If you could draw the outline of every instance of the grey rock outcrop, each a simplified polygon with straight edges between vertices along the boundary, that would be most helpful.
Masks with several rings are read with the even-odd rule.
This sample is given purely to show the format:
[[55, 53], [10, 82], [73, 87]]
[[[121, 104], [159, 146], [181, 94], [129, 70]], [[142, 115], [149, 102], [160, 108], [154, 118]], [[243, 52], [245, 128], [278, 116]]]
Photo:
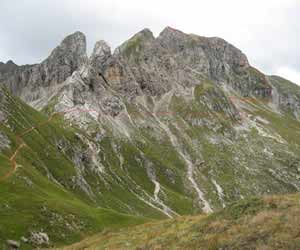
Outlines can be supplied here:
[[[103, 98], [111, 95], [110, 91], [114, 91], [123, 98], [130, 100], [142, 95], [159, 97], [173, 89], [193, 87], [208, 79], [219, 85], [224, 85], [236, 91], [245, 97], [250, 96], [264, 98], [269, 102], [273, 102], [272, 93], [274, 89], [268, 77], [250, 65], [244, 53], [223, 39], [215, 37], [209, 38], [185, 33], [167, 26], [156, 39], [149, 29], [144, 29], [125, 42], [112, 53], [110, 48], [105, 41], [98, 41], [89, 60], [86, 53], [86, 40], [84, 34], [77, 32], [65, 38], [62, 42], [51, 54], [47, 59], [40, 64], [15, 67], [13, 73], [0, 79], [15, 95], [19, 96], [28, 103], [39, 109], [47, 105], [50, 99], [64, 90], [75, 105], [82, 105], [93, 102], [97, 106], [101, 105]], [[297, 114], [298, 104], [291, 105], [291, 96], [288, 101], [281, 101], [281, 107], [292, 106], [293, 112]], [[293, 99], [292, 103], [298, 103], [299, 97]]]
[[32, 65], [27, 65], [19, 67], [11, 74], [4, 79], [0, 79], [2, 83], [8, 87], [12, 93], [19, 96], [27, 102], [31, 102], [45, 96], [43, 90], [52, 87], [63, 82], [83, 65], [87, 62], [86, 45], [86, 39], [84, 34], [80, 32], [75, 32], [75, 33], [65, 38], [59, 46], [54, 49], [49, 57], [40, 64]]
[[0, 83], [11, 77], [11, 76], [15, 74], [15, 71], [20, 67], [17, 65], [12, 61], [10, 60], [6, 63], [0, 62]]
[[268, 78], [273, 88], [273, 93], [272, 97], [273, 99], [273, 103], [278, 106], [278, 108], [282, 109], [285, 111], [291, 111], [294, 115], [296, 118], [300, 119], [300, 87], [297, 85], [281, 77], [277, 76], [269, 76]]
[[4, 134], [0, 132], [0, 152], [4, 149], [9, 148], [10, 144], [10, 141], [8, 137]]
[[46, 88], [63, 82], [83, 65], [90, 65], [95, 71], [86, 78], [95, 78], [94, 74], [100, 74], [104, 81], [115, 89], [127, 96], [133, 96], [143, 93], [155, 96], [164, 94], [177, 85], [188, 87], [196, 85], [202, 80], [207, 78], [228, 83], [242, 92], [249, 90], [247, 94], [252, 94], [250, 86], [262, 79], [256, 79], [245, 55], [239, 50], [222, 39], [218, 38], [208, 38], [186, 34], [167, 26], [156, 39], [148, 28], [139, 32], [115, 50], [114, 55], [105, 41], [97, 41], [88, 64], [86, 53], [86, 39], [82, 33], [77, 32], [64, 39], [60, 46], [55, 49], [48, 58], [39, 65], [23, 67], [15, 72], [12, 78], [7, 79], [7, 83], [12, 91], [27, 101], [38, 99], [41, 95], [40, 87]]
[[66, 37], [58, 47], [54, 49], [50, 56], [41, 64], [40, 75], [36, 77], [46, 86], [53, 84], [57, 84], [62, 82], [66, 80], [74, 71], [79, 69], [83, 65], [87, 62], [86, 45], [86, 39], [84, 34], [80, 32], [75, 32], [75, 33]]
[[4, 93], [5, 92], [2, 92], [1, 88], [0, 90], [0, 109], [1, 107], [0, 114], [0, 122], [4, 122], [6, 120], [7, 116], [8, 115], [4, 112], [5, 108], [4, 108], [6, 105], [6, 97]]
[[116, 97], [107, 97], [106, 99], [105, 97], [102, 103], [103, 110], [105, 114], [108, 114], [112, 116], [113, 117], [117, 116], [123, 109], [123, 107], [121, 101]]
[[26, 237], [22, 236], [21, 238], [21, 242], [26, 243], [29, 241]]
[[177, 85], [185, 87], [189, 87], [197, 85], [204, 79], [210, 79], [220, 83], [226, 83], [244, 95], [254, 95], [261, 96], [258, 90], [271, 88], [263, 74], [251, 67], [246, 56], [238, 49], [224, 40], [219, 38], [209, 38], [186, 34], [173, 28], [167, 27], [161, 32], [157, 38], [154, 38], [151, 32], [147, 29], [140, 32], [116, 49], [114, 56], [121, 65], [122, 71], [127, 73], [122, 78], [122, 82], [136, 82], [141, 91], [149, 95], [155, 96], [164, 94]]
[[91, 63], [92, 66], [100, 73], [102, 73], [102, 68], [103, 66], [111, 55], [111, 49], [107, 43], [105, 41], [101, 40], [96, 43], [92, 54], [90, 59]]
[[17, 241], [11, 240], [7, 240], [8, 249], [11, 250], [15, 249], [19, 249], [20, 247], [20, 243]]
[[37, 246], [44, 246], [49, 244], [49, 238], [47, 234], [43, 232], [32, 232], [29, 240], [30, 243]]
[[7, 63], [0, 62], [0, 78], [1, 80], [1, 75], [4, 75], [8, 73], [12, 73], [14, 71], [18, 68], [18, 64], [17, 66], [12, 60], [8, 60], [10, 61], [7, 61]]

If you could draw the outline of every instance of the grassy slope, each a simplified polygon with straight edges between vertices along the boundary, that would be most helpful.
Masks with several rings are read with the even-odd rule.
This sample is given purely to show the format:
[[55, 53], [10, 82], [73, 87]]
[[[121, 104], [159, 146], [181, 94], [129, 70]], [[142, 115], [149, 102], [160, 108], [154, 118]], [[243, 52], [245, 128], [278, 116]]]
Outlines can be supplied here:
[[300, 198], [299, 194], [284, 196], [270, 196], [263, 198], [251, 198], [234, 203], [227, 208], [208, 216], [185, 216], [170, 220], [155, 222], [117, 231], [106, 231], [105, 233], [94, 236], [64, 249], [68, 250], [91, 249], [95, 250], [100, 249], [184, 249], [260, 249], [268, 250], [275, 249], [298, 249], [300, 241], [300, 208], [299, 206]]
[[[294, 184], [298, 174], [297, 168], [299, 160], [299, 137], [294, 135], [300, 132], [300, 122], [289, 115], [282, 116], [271, 111], [262, 99], [262, 101], [252, 98], [246, 98], [237, 100], [235, 96], [230, 98], [236, 101], [244, 102], [244, 106], [249, 108], [243, 110], [248, 115], [253, 115], [248, 119], [244, 113], [240, 122], [233, 117], [228, 115], [228, 112], [223, 113], [222, 109], [215, 111], [206, 105], [214, 98], [204, 99], [207, 94], [211, 95], [212, 86], [208, 83], [198, 87], [194, 91], [197, 103], [188, 104], [178, 97], [174, 98], [173, 109], [178, 112], [188, 126], [181, 126], [182, 130], [190, 136], [193, 141], [200, 142], [199, 144], [195, 144], [189, 152], [195, 159], [199, 158], [203, 160], [203, 165], [199, 166], [199, 183], [204, 186], [211, 203], [217, 208], [220, 207], [220, 198], [215, 191], [215, 188], [209, 180], [211, 178], [215, 180], [222, 188], [224, 192], [222, 199], [227, 203], [244, 197], [256, 195], [266, 195], [271, 192], [274, 193], [286, 193], [298, 191]], [[256, 121], [263, 129], [271, 134], [279, 134], [287, 143], [280, 143], [272, 138], [260, 135], [255, 127], [250, 130], [237, 134], [233, 127], [246, 126], [255, 119], [260, 117], [266, 119], [266, 124]], [[267, 155], [266, 150], [272, 151], [273, 156]], [[194, 122], [202, 122], [200, 126]], [[219, 106], [226, 107], [226, 103]], [[213, 101], [213, 105], [219, 102]], [[210, 140], [215, 139], [216, 143]], [[225, 99], [219, 98], [220, 101]]]
[[[76, 143], [75, 133], [72, 128], [64, 129], [59, 119], [40, 127], [23, 137], [23, 139], [27, 146], [22, 149], [16, 159], [18, 166], [17, 171], [8, 178], [0, 182], [0, 246], [8, 239], [20, 240], [22, 236], [29, 237], [31, 232], [44, 231], [48, 234], [52, 243], [59, 244], [77, 241], [88, 235], [98, 232], [106, 228], [117, 228], [144, 222], [150, 219], [126, 215], [111, 209], [101, 208], [93, 202], [81, 191], [77, 189], [72, 189], [70, 178], [76, 172], [73, 164], [68, 154], [57, 150], [54, 140], [62, 138], [71, 143]], [[9, 114], [7, 125], [0, 124], [0, 131], [8, 136], [11, 142], [10, 148], [0, 153], [0, 168], [1, 176], [11, 170], [9, 158], [17, 148], [18, 143], [16, 135], [28, 128], [46, 121], [47, 117], [29, 107], [17, 99], [13, 98], [6, 93], [6, 104], [0, 108]], [[56, 184], [47, 177], [49, 174], [63, 185]], [[22, 248], [32, 248], [28, 245], [23, 245]]]
[[[79, 199], [73, 194], [58, 186], [52, 183], [37, 171], [29, 164], [22, 163], [22, 168], [8, 180], [0, 184], [0, 202], [1, 206], [0, 213], [1, 220], [0, 229], [0, 242], [4, 242], [7, 239], [12, 239], [19, 240], [22, 236], [29, 237], [31, 232], [39, 231], [43, 231], [47, 232], [52, 242], [58, 244], [77, 241], [87, 235], [103, 230], [104, 228], [125, 226], [143, 222], [145, 220], [118, 213], [111, 210], [99, 208], [90, 205]], [[29, 178], [32, 183], [29, 185], [24, 178]], [[29, 151], [23, 153], [30, 154]], [[68, 229], [67, 225], [71, 225]], [[14, 222], [12, 224], [12, 217]]]
[[[207, 81], [195, 87], [194, 100], [187, 100], [179, 96], [174, 95], [168, 105], [159, 111], [157, 116], [164, 124], [168, 126], [178, 141], [180, 150], [188, 155], [195, 166], [194, 175], [206, 198], [215, 209], [219, 209], [224, 205], [245, 197], [257, 195], [282, 194], [298, 191], [297, 179], [299, 175], [298, 166], [300, 150], [300, 142], [295, 134], [300, 133], [300, 123], [288, 114], [282, 116], [274, 112], [266, 105], [266, 99], [242, 98], [238, 96], [229, 96], [211, 82]], [[170, 200], [179, 201], [176, 196], [168, 195], [167, 199], [162, 198], [166, 204], [174, 208], [181, 214], [190, 214], [197, 211], [188, 197], [196, 197], [189, 183], [183, 181], [186, 174], [186, 164], [171, 144], [170, 139], [157, 125], [155, 121], [149, 113], [132, 106], [128, 108], [133, 120], [137, 123], [140, 119], [141, 128], [135, 132], [144, 142], [139, 144], [146, 157], [152, 161], [160, 183], [183, 198], [179, 204], [174, 205]], [[241, 119], [237, 117], [237, 112], [229, 101], [231, 98], [233, 102], [242, 102]], [[166, 169], [172, 170], [175, 176], [175, 186], [165, 174]], [[247, 126], [252, 123], [256, 123], [254, 127], [237, 132], [235, 128]], [[269, 135], [277, 135], [282, 137], [287, 143], [280, 143]], [[219, 192], [215, 184], [216, 182], [222, 189], [223, 193]], [[265, 123], [258, 120], [259, 118], [266, 119]], [[262, 136], [260, 128], [267, 134]], [[147, 121], [147, 129], [143, 123]]]
[[[76, 175], [73, 159], [76, 154], [87, 151], [87, 145], [80, 140], [76, 134], [80, 134], [88, 138], [89, 136], [75, 127], [68, 126], [58, 115], [51, 122], [40, 126], [22, 137], [27, 146], [20, 151], [16, 160], [19, 167], [11, 177], [1, 183], [0, 216], [2, 223], [0, 229], [0, 244], [8, 239], [20, 240], [21, 236], [29, 237], [31, 231], [46, 231], [52, 243], [57, 244], [74, 242], [89, 234], [101, 231], [104, 228], [112, 228], [141, 223], [156, 218], [165, 218], [162, 213], [139, 200], [131, 190], [146, 190], [151, 197], [154, 191], [154, 184], [149, 180], [145, 169], [138, 160], [141, 159], [140, 151], [132, 144], [127, 141], [115, 140], [109, 133], [99, 142], [95, 142], [93, 137], [88, 140], [99, 145], [100, 151], [98, 156], [106, 170], [103, 176], [105, 183], [85, 166], [84, 177], [88, 182], [96, 195], [93, 201], [80, 189], [72, 184], [71, 177]], [[9, 157], [14, 153], [19, 143], [16, 136], [31, 127], [45, 122], [48, 117], [36, 111], [16, 98], [12, 98], [6, 91], [6, 103], [0, 108], [8, 114], [7, 124], [0, 124], [0, 131], [8, 136], [11, 142], [10, 149], [0, 153], [0, 170], [2, 175], [10, 171]], [[168, 196], [167, 202], [181, 214], [187, 214], [192, 212], [192, 201], [184, 194], [180, 194], [182, 185], [170, 184], [166, 177], [159, 174], [158, 178], [162, 185], [161, 187]], [[155, 145], [160, 143], [148, 139], [147, 145], [139, 148], [146, 153], [155, 165], [163, 171], [165, 165], [177, 165], [176, 158], [172, 159], [173, 155], [161, 162], [161, 152]], [[120, 168], [120, 162], [113, 148], [117, 144], [124, 159], [123, 168]], [[9, 218], [15, 217], [21, 224], [12, 224]], [[56, 184], [46, 176], [50, 175], [63, 186]], [[64, 150], [58, 149], [58, 144], [63, 146]], [[129, 173], [130, 178], [126, 178]]]
[[[93, 137], [88, 140], [97, 144], [101, 150], [98, 156], [106, 170], [104, 177], [108, 187], [85, 166], [84, 176], [96, 194], [94, 203], [82, 190], [72, 186], [71, 176], [75, 176], [76, 172], [72, 159], [76, 154], [87, 151], [87, 146], [78, 139], [76, 133], [88, 137], [83, 131], [65, 125], [64, 121], [58, 117], [48, 124], [25, 136], [24, 140], [28, 146], [22, 150], [16, 161], [23, 166], [10, 179], [0, 185], [0, 216], [3, 222], [0, 228], [0, 242], [9, 239], [18, 239], [22, 236], [28, 236], [29, 231], [45, 231], [49, 234], [51, 241], [57, 244], [67, 244], [105, 228], [116, 228], [143, 222], [148, 219], [131, 217], [121, 213], [141, 215], [151, 218], [163, 218], [162, 214], [139, 200], [130, 190], [138, 191], [138, 187], [153, 196], [154, 185], [147, 176], [145, 165], [150, 162], [155, 171], [157, 179], [161, 185], [160, 199], [181, 215], [195, 213], [197, 210], [194, 191], [185, 180], [187, 170], [185, 164], [172, 145], [169, 137], [159, 128], [155, 127], [156, 122], [147, 113], [140, 119], [150, 121], [150, 129], [142, 127], [136, 129], [136, 137], [134, 142], [119, 140], [108, 133], [100, 142], [95, 142]], [[231, 108], [223, 93], [211, 83], [207, 83], [195, 89], [195, 99], [189, 104], [182, 98], [173, 96], [170, 107], [172, 117], [166, 117], [164, 122], [177, 138], [181, 149], [189, 155], [196, 166], [194, 175], [204, 193], [206, 198], [215, 209], [221, 208], [223, 203], [227, 204], [242, 197], [272, 193], [286, 193], [295, 191], [295, 182], [299, 171], [296, 164], [300, 141], [295, 135], [299, 129], [299, 122], [288, 116], [283, 117], [267, 109], [263, 103], [253, 101], [249, 104], [252, 108], [248, 113], [254, 116], [260, 116], [269, 121], [264, 127], [279, 134], [288, 142], [288, 146], [278, 143], [271, 139], [260, 136], [255, 129], [248, 133], [246, 138], [236, 138], [232, 128], [237, 122], [232, 114], [227, 112]], [[9, 127], [0, 124], [0, 130], [10, 137], [12, 147], [0, 154], [0, 173], [6, 173], [10, 168], [8, 159], [17, 147], [15, 134], [46, 120], [46, 116], [32, 109], [18, 100], [10, 98], [9, 105]], [[47, 178], [47, 171], [64, 186], [55, 185]], [[270, 148], [274, 154], [273, 159], [269, 160], [263, 152], [265, 148]], [[214, 179], [223, 189], [224, 193], [221, 197], [212, 181]], [[67, 147], [66, 151], [57, 150], [57, 142], [61, 140]], [[193, 121], [209, 121], [208, 125], [196, 125]], [[130, 111], [132, 116], [143, 116], [142, 112]], [[216, 137], [222, 140], [217, 144], [213, 143], [210, 139]], [[11, 216], [21, 223], [15, 225], [10, 222]], [[122, 169], [118, 153], [124, 157]], [[235, 142], [234, 144], [225, 144], [227, 138]], [[203, 160], [203, 165], [197, 165], [197, 159]], [[33, 182], [33, 186], [29, 185], [26, 178]], [[167, 171], [172, 172], [171, 178]], [[141, 151], [146, 156], [142, 158]], [[117, 146], [119, 153], [115, 152]]]

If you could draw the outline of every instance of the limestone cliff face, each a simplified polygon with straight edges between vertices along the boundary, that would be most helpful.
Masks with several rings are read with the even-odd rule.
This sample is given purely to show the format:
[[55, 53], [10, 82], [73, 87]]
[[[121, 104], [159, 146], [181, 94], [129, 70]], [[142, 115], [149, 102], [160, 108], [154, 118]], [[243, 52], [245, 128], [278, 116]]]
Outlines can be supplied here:
[[[271, 97], [270, 86], [265, 76], [257, 70], [250, 66], [246, 56], [241, 51], [222, 39], [218, 38], [209, 38], [186, 34], [180, 31], [167, 27], [160, 34], [157, 38], [154, 38], [150, 30], [146, 29], [138, 33], [119, 47], [111, 58], [109, 65], [106, 69], [107, 79], [111, 78], [114, 82], [117, 73], [121, 87], [128, 86], [127, 89], [133, 93], [141, 91], [149, 95], [155, 96], [159, 96], [169, 91], [176, 86], [191, 87], [200, 84], [202, 80], [209, 79], [215, 81], [219, 84], [226, 84], [238, 91], [243, 95], [248, 96], [253, 95], [263, 97]], [[137, 85], [138, 90], [133, 87]]]
[[44, 85], [48, 86], [52, 84], [57, 84], [61, 83], [67, 79], [73, 72], [77, 70], [87, 62], [86, 45], [86, 39], [84, 34], [80, 32], [77, 32], [67, 37], [66, 37], [58, 47], [54, 49], [50, 56], [41, 64], [40, 71], [40, 75], [34, 80], [42, 82]]
[[[278, 91], [271, 83], [274, 79], [268, 77], [250, 65], [246, 56], [238, 49], [221, 38], [209, 38], [185, 33], [167, 26], [156, 39], [149, 29], [142, 30], [120, 46], [112, 54], [110, 48], [104, 40], [96, 43], [92, 55], [88, 59], [86, 51], [86, 38], [81, 32], [77, 32], [65, 38], [59, 46], [55, 48], [49, 57], [40, 64], [23, 66], [19, 67], [11, 63], [7, 66], [0, 65], [0, 82], [4, 83], [13, 93], [37, 108], [41, 108], [47, 105], [50, 99], [64, 88], [72, 89], [76, 97], [75, 103], [85, 103], [80, 96], [94, 96], [90, 100], [95, 99], [99, 100], [99, 93], [103, 96], [109, 92], [100, 90], [109, 88], [129, 100], [143, 95], [158, 97], [174, 89], [195, 87], [206, 80], [211, 80], [220, 86], [225, 86], [237, 92], [243, 97], [256, 97], [263, 98], [270, 102], [279, 102], [274, 99], [274, 92]], [[284, 108], [288, 107], [292, 109], [294, 114], [298, 114], [299, 107], [290, 103], [298, 103], [299, 98], [294, 96], [295, 101], [281, 101], [279, 107]], [[82, 79], [74, 85], [76, 77]], [[82, 82], [84, 89], [78, 87]], [[73, 85], [66, 87], [71, 81]], [[76, 76], [72, 78], [73, 72]]]
[[45, 97], [43, 93], [48, 88], [63, 82], [83, 65], [87, 62], [86, 47], [86, 39], [83, 33], [77, 32], [65, 38], [59, 46], [54, 49], [49, 57], [40, 64], [17, 67], [9, 74], [5, 75], [4, 79], [0, 79], [11, 91], [14, 94], [19, 96], [27, 102], [32, 102], [38, 99]]
[[273, 102], [278, 108], [288, 112], [292, 112], [293, 115], [298, 119], [300, 119], [300, 88], [295, 84], [285, 79], [278, 76], [270, 76], [268, 78], [273, 87], [273, 94], [272, 96]]

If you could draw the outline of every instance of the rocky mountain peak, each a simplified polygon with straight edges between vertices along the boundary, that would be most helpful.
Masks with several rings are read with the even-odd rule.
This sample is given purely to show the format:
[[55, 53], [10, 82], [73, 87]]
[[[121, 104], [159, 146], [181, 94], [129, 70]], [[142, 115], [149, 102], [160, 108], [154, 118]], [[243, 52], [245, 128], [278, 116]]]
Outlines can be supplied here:
[[181, 31], [176, 29], [169, 26], [166, 27], [161, 31], [159, 35], [160, 37], [169, 36], [175, 36], [184, 35], [185, 33]]
[[155, 39], [152, 32], [147, 28], [144, 29], [137, 33], [124, 43], [116, 49], [115, 54], [119, 54], [120, 53], [126, 56], [129, 56], [133, 54], [137, 54], [134, 52], [139, 52], [146, 46], [152, 43]]
[[148, 41], [153, 41], [155, 38], [151, 30], [147, 28], [146, 28], [142, 30], [133, 35], [131, 38], [124, 43], [125, 45], [128, 42], [133, 41], [138, 39], [145, 42]]
[[147, 28], [146, 28], [142, 30], [136, 34], [136, 36], [145, 37], [143, 38], [148, 39], [153, 40], [154, 38], [153, 34], [151, 30]]
[[161, 42], [162, 44], [172, 46], [170, 45], [175, 44], [179, 42], [180, 41], [187, 39], [188, 35], [181, 31], [175, 29], [168, 26], [169, 27], [164, 28], [160, 33], [157, 39], [157, 40]]
[[6, 65], [10, 65], [17, 66], [12, 60], [8, 60], [6, 63]]
[[91, 56], [90, 59], [92, 65], [97, 68], [97, 67], [101, 67], [111, 55], [111, 49], [109, 45], [103, 40], [99, 40], [101, 41], [97, 41], [95, 45]]
[[19, 67], [11, 60], [7, 61], [6, 63], [0, 62], [0, 74], [5, 74], [13, 71], [17, 69]]
[[72, 52], [76, 52], [76, 51], [81, 55], [85, 55], [86, 53], [86, 46], [87, 48], [86, 41], [86, 37], [82, 32], [78, 31], [74, 33], [67, 36], [62, 42], [60, 46], [63, 49], [67, 49], [71, 51]]
[[42, 64], [38, 65], [36, 71], [37, 74], [35, 78], [29, 80], [37, 80], [41, 84], [46, 85], [57, 84], [61, 83], [71, 76], [73, 72], [77, 70], [82, 66], [87, 63], [88, 59], [87, 54], [87, 48], [86, 39], [85, 35], [81, 32], [76, 32], [72, 34], [67, 36], [61, 43], [61, 44], [54, 49], [51, 54]]
[[207, 63], [207, 58], [205, 58], [205, 47], [207, 47], [208, 42], [207, 38], [185, 33], [176, 29], [170, 27], [166, 27], [159, 35], [156, 40], [157, 45], [165, 50], [169, 54], [178, 54], [187, 53], [189, 54], [184, 56], [185, 58], [181, 57], [181, 60], [185, 60], [189, 58], [198, 58], [198, 63], [203, 60]]
[[162, 47], [166, 48], [170, 51], [177, 52], [183, 51], [190, 50], [193, 55], [197, 54], [200, 49], [205, 54], [207, 59], [214, 59], [215, 63], [213, 64], [228, 64], [223, 67], [228, 67], [237, 68], [238, 72], [242, 68], [246, 68], [250, 66], [247, 57], [238, 49], [223, 39], [216, 37], [204, 37], [192, 34], [187, 34], [183, 32], [170, 27], [166, 27], [159, 35], [158, 40]]
[[64, 57], [68, 59], [66, 60], [70, 60], [71, 58], [79, 63], [82, 63], [86, 61], [87, 57], [87, 48], [86, 39], [85, 35], [81, 32], [78, 31], [74, 33], [69, 35], [64, 39], [63, 40], [60, 45], [53, 50], [50, 56], [47, 60], [56, 60], [63, 59], [60, 57]]
[[40, 64], [30, 65], [20, 67], [14, 66], [17, 68], [11, 73], [6, 73], [1, 78], [1, 69], [0, 72], [0, 83], [5, 84], [12, 93], [19, 96], [24, 100], [30, 103], [34, 102], [42, 97], [45, 98], [45, 90], [47, 95], [51, 95], [51, 91], [45, 89], [62, 83], [76, 71], [88, 62], [87, 53], [86, 36], [81, 32], [75, 32], [64, 39], [52, 52], [49, 57]]

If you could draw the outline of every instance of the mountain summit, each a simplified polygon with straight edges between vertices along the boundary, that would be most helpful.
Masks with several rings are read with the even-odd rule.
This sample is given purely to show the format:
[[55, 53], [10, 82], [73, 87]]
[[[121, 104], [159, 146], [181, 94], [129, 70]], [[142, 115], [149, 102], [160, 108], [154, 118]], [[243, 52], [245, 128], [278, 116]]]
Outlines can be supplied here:
[[[187, 87], [195, 86], [204, 79], [209, 79], [225, 85], [238, 92], [243, 96], [252, 96], [273, 98], [276, 105], [285, 108], [291, 109], [295, 116], [299, 116], [298, 110], [299, 104], [297, 93], [287, 93], [283, 95], [276, 84], [278, 82], [271, 77], [266, 76], [250, 65], [246, 56], [238, 49], [221, 38], [208, 38], [182, 32], [166, 26], [156, 39], [149, 29], [142, 30], [116, 49], [115, 53], [111, 54], [109, 46], [102, 40], [96, 43], [92, 56], [88, 60], [86, 52], [86, 37], [79, 31], [66, 37], [58, 47], [54, 49], [50, 56], [39, 65], [20, 67], [13, 67], [14, 74], [9, 74], [5, 77], [6, 70], [2, 67], [1, 72], [2, 77], [1, 81], [6, 84], [13, 93], [30, 103], [40, 103], [37, 99], [44, 98], [43, 88], [47, 87], [52, 96], [62, 83], [76, 71], [80, 71], [80, 68], [92, 66], [97, 72], [101, 68], [102, 75], [107, 77], [115, 90], [122, 91], [124, 95], [134, 96], [144, 93], [154, 96], [161, 95], [169, 91], [176, 85]], [[279, 96], [271, 95], [274, 90]], [[42, 102], [44, 106], [48, 102]]]

